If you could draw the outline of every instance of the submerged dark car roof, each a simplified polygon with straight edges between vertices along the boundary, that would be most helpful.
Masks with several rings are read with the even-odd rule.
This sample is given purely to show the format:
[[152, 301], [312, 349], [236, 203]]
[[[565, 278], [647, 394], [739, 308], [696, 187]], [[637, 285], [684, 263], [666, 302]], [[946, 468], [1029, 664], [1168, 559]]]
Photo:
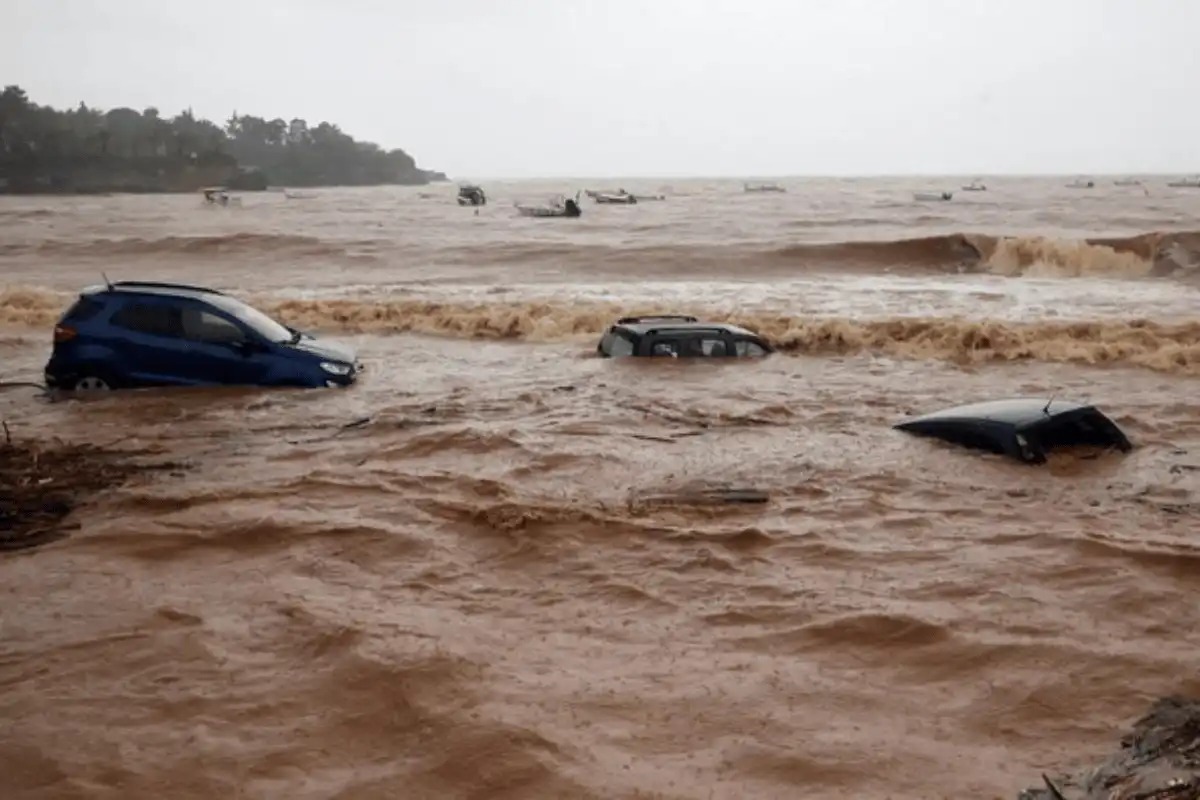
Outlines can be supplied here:
[[907, 419], [899, 425], [936, 421], [967, 420], [988, 421], [1022, 427], [1050, 418], [1092, 408], [1090, 404], [1057, 399], [1037, 398], [1012, 398], [981, 402], [944, 409]]
[[700, 321], [660, 320], [646, 319], [645, 321], [622, 323], [617, 323], [616, 327], [629, 330], [639, 335], [643, 335], [651, 330], [670, 331], [717, 330], [740, 335], [746, 335], [761, 338], [759, 334], [733, 324]]

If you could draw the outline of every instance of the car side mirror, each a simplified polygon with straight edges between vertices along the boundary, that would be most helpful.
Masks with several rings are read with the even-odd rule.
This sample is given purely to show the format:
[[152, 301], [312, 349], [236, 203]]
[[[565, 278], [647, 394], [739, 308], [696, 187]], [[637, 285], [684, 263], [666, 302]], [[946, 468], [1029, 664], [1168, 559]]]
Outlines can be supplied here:
[[242, 339], [231, 342], [230, 345], [234, 351], [244, 356], [249, 356], [261, 349], [257, 343], [249, 339]]

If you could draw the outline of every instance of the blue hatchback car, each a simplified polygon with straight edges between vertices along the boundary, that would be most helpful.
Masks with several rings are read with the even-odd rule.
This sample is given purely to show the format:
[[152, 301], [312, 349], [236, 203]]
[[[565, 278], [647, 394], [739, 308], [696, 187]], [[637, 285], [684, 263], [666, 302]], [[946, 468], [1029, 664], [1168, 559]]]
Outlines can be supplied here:
[[123, 281], [85, 289], [55, 325], [53, 351], [43, 373], [47, 387], [78, 391], [163, 386], [189, 386], [344, 387], [355, 383], [362, 368], [353, 350], [292, 329], [232, 296], [207, 288], [167, 283]]

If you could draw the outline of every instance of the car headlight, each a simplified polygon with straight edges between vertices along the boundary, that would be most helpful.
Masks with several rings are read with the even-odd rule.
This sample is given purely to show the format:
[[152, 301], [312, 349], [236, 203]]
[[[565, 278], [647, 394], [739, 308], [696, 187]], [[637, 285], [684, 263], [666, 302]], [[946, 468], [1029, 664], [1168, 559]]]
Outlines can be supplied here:
[[333, 362], [321, 362], [320, 365], [321, 369], [331, 374], [341, 376], [347, 375], [351, 371], [351, 367], [345, 364]]

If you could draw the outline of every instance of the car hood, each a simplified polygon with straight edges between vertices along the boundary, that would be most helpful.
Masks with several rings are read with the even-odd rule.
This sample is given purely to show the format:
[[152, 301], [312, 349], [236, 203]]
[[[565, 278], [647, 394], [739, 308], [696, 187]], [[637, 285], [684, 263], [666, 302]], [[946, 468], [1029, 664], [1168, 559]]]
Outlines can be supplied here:
[[348, 346], [325, 340], [317, 340], [305, 334], [298, 342], [288, 344], [284, 346], [309, 354], [322, 359], [350, 364], [356, 363], [356, 352]]

